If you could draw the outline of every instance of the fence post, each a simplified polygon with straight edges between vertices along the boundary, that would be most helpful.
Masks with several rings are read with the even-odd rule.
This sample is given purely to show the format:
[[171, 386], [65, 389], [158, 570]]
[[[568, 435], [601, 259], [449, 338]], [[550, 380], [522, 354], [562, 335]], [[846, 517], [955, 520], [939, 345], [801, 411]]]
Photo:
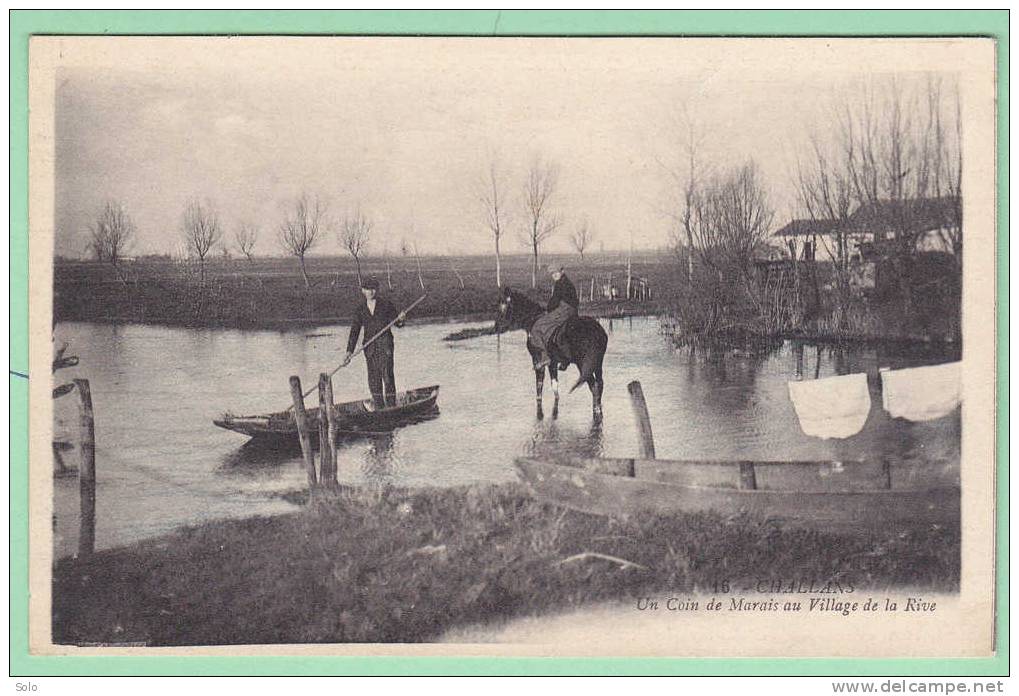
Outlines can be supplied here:
[[336, 457], [334, 449], [334, 440], [336, 433], [335, 415], [333, 411], [333, 396], [331, 379], [327, 373], [321, 373], [319, 379], [319, 436], [320, 458], [320, 479], [323, 484], [333, 484], [337, 483], [336, 470]]
[[317, 481], [314, 458], [311, 445], [308, 420], [304, 404], [303, 393], [299, 376], [290, 376], [289, 381], [294, 408], [294, 414], [308, 478], [309, 488], [313, 489], [316, 485]]
[[652, 429], [648, 409], [640, 381], [631, 381], [627, 387], [631, 398], [631, 402], [638, 425], [638, 433], [640, 441], [640, 452], [641, 458], [654, 460], [656, 456]]
[[91, 555], [95, 547], [95, 517], [96, 495], [94, 414], [89, 381], [85, 379], [74, 379], [79, 396], [80, 418], [80, 453], [81, 457], [79, 469], [80, 504], [79, 557]]
[[740, 475], [739, 488], [745, 490], [756, 490], [757, 486], [756, 481], [756, 475], [754, 463], [749, 461], [740, 462]]

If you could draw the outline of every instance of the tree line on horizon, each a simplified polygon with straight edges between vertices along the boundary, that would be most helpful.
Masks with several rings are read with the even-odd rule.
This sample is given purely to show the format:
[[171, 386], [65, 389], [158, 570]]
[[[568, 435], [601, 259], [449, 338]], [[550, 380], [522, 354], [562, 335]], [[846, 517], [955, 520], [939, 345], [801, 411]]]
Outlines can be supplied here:
[[[359, 205], [338, 220], [328, 216], [328, 201], [320, 195], [303, 192], [288, 202], [276, 232], [276, 246], [284, 255], [296, 258], [305, 286], [310, 287], [305, 260], [332, 231], [344, 251], [350, 255], [361, 279], [361, 260], [366, 256], [375, 226], [373, 220]], [[262, 230], [247, 221], [238, 222], [230, 238], [212, 201], [194, 197], [186, 201], [179, 225], [181, 247], [179, 256], [195, 260], [204, 280], [206, 262], [217, 248], [227, 257], [232, 249], [252, 263]], [[535, 158], [527, 174], [521, 197], [521, 214], [527, 219], [521, 230], [520, 241], [532, 257], [532, 287], [536, 287], [540, 255], [545, 242], [561, 229], [564, 219], [555, 204], [558, 190], [558, 168]], [[87, 250], [94, 259], [109, 263], [119, 272], [119, 266], [136, 240], [137, 228], [125, 206], [117, 200], [108, 200], [101, 206], [88, 230]], [[494, 156], [478, 197], [486, 229], [495, 240], [495, 285], [502, 287], [502, 243], [509, 226], [506, 186], [498, 160]], [[596, 235], [584, 218], [570, 236], [570, 243], [582, 261]], [[419, 274], [421, 253], [417, 241], [403, 238], [399, 246], [404, 258], [411, 254], [418, 260]], [[388, 244], [383, 256], [388, 258]]]
[[[931, 75], [911, 80], [876, 80], [834, 101], [831, 118], [807, 135], [806, 156], [799, 157], [792, 180], [803, 215], [811, 220], [833, 222], [831, 239], [822, 236], [839, 278], [839, 287], [845, 290], [851, 239], [860, 232], [847, 223], [859, 209], [889, 201], [906, 202], [930, 197], [953, 196], [961, 202], [961, 131], [958, 89]], [[746, 290], [752, 285], [750, 269], [756, 252], [771, 239], [775, 211], [753, 156], [731, 167], [713, 166], [703, 152], [704, 132], [688, 117], [685, 139], [676, 150], [684, 164], [672, 171], [679, 200], [668, 207], [673, 221], [672, 249], [681, 257], [688, 280], [693, 281], [695, 261]], [[472, 195], [482, 231], [493, 241], [496, 285], [502, 286], [502, 263], [507, 233], [515, 232], [531, 259], [531, 285], [537, 285], [540, 254], [548, 241], [567, 227], [559, 197], [559, 169], [555, 163], [536, 156], [516, 183], [497, 155], [492, 153]], [[275, 235], [277, 249], [296, 259], [306, 287], [310, 287], [305, 258], [331, 234], [353, 260], [360, 278], [361, 263], [377, 233], [372, 217], [358, 205], [338, 219], [329, 215], [329, 202], [320, 195], [304, 192], [287, 202]], [[180, 219], [181, 256], [196, 260], [203, 278], [206, 259], [218, 248], [225, 254], [233, 249], [251, 262], [264, 231], [246, 221], [238, 223], [229, 237], [212, 201], [189, 198]], [[136, 238], [136, 226], [122, 203], [106, 201], [89, 227], [88, 249], [95, 258], [117, 267]], [[897, 262], [914, 252], [919, 234], [915, 220], [905, 215], [888, 223], [896, 229], [893, 259]], [[569, 230], [569, 242], [582, 261], [598, 235], [583, 217]], [[961, 259], [961, 216], [944, 233], [954, 253]], [[411, 241], [402, 238], [399, 248], [403, 256], [422, 256], [411, 229]]]

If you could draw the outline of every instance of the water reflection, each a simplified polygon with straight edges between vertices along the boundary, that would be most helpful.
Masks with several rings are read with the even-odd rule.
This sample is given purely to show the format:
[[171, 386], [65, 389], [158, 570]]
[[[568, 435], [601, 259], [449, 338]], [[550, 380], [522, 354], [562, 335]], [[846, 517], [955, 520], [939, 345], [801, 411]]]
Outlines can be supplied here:
[[530, 440], [524, 448], [524, 453], [528, 456], [557, 458], [566, 455], [584, 457], [600, 457], [604, 455], [604, 432], [602, 419], [594, 417], [586, 430], [556, 420], [536, 421]]
[[380, 432], [368, 436], [368, 446], [364, 449], [361, 461], [360, 471], [364, 481], [369, 487], [384, 487], [391, 484], [399, 478], [400, 461], [394, 452], [395, 436], [394, 432]]
[[235, 475], [248, 476], [267, 469], [274, 470], [278, 468], [280, 462], [303, 456], [299, 442], [295, 440], [249, 440], [237, 448], [224, 454], [216, 471], [220, 474], [231, 476]]

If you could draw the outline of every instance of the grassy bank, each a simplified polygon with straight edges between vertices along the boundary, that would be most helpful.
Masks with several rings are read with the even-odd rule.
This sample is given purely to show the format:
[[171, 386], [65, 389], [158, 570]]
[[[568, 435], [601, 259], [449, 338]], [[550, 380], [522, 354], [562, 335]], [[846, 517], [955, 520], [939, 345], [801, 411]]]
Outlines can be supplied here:
[[[287, 516], [212, 523], [126, 548], [101, 552], [87, 560], [66, 559], [54, 568], [53, 629], [56, 643], [133, 642], [157, 645], [311, 642], [410, 642], [434, 640], [452, 628], [489, 621], [556, 612], [602, 600], [621, 600], [650, 593], [708, 591], [720, 579], [834, 581], [860, 589], [908, 586], [928, 590], [956, 591], [959, 583], [959, 529], [891, 531], [882, 536], [848, 537], [803, 530], [784, 530], [758, 520], [711, 515], [647, 516], [624, 523], [548, 507], [530, 499], [519, 485], [377, 493], [344, 492], [312, 500], [301, 512]], [[631, 567], [591, 556], [572, 558], [588, 552], [605, 554], [638, 564]]]
[[[355, 264], [347, 258], [313, 258], [308, 261], [310, 287], [306, 287], [294, 259], [216, 260], [207, 262], [203, 279], [197, 266], [156, 259], [126, 262], [117, 270], [108, 264], [89, 262], [59, 262], [54, 270], [54, 316], [57, 321], [129, 322], [167, 325], [256, 329], [284, 329], [348, 321], [361, 297]], [[362, 261], [362, 274], [375, 276], [397, 306], [406, 306], [426, 292], [429, 296], [413, 311], [413, 318], [468, 320], [493, 319], [499, 295], [492, 257], [421, 258], [420, 277], [416, 259], [402, 257], [389, 260], [369, 259]], [[582, 312], [594, 316], [618, 316], [662, 311], [663, 303], [606, 299], [600, 292], [610, 277], [621, 294], [625, 294], [626, 260], [617, 256], [599, 255], [581, 262], [576, 258], [560, 258], [582, 295]], [[647, 278], [663, 298], [670, 296], [671, 268], [658, 256], [635, 258], [630, 269], [634, 276]], [[531, 280], [530, 259], [521, 255], [503, 259], [502, 284], [530, 292]], [[542, 271], [532, 295], [543, 302], [550, 293], [550, 278]], [[595, 299], [591, 299], [591, 280], [595, 280]]]
[[[739, 347], [787, 338], [838, 343], [888, 341], [919, 343], [958, 343], [959, 290], [943, 270], [929, 273], [931, 282], [917, 283], [909, 312], [902, 310], [898, 296], [886, 286], [858, 296], [846, 307], [834, 302], [829, 279], [819, 270], [816, 293], [805, 278], [798, 291], [767, 279], [758, 302], [739, 301], [713, 275], [687, 283], [686, 271], [673, 254], [635, 254], [631, 264], [631, 277], [647, 280], [652, 299], [626, 301], [626, 257], [618, 254], [588, 254], [584, 261], [574, 257], [548, 257], [563, 262], [581, 294], [581, 313], [598, 318], [656, 314], [665, 317], [664, 328], [678, 343]], [[54, 271], [54, 320], [156, 324], [174, 326], [285, 330], [348, 321], [361, 297], [355, 264], [348, 258], [317, 257], [308, 260], [310, 287], [305, 284], [294, 259], [218, 259], [207, 262], [203, 280], [198, 266], [151, 258], [126, 262], [118, 269], [101, 263], [58, 261]], [[362, 273], [376, 277], [397, 306], [407, 306], [427, 291], [427, 298], [412, 312], [412, 320], [486, 321], [493, 318], [499, 296], [492, 257], [422, 257], [420, 268], [413, 256], [362, 260]], [[518, 255], [503, 257], [502, 284], [525, 292], [544, 302], [550, 293], [550, 279], [542, 271], [537, 288], [531, 289], [530, 257]], [[606, 297], [605, 290], [611, 283], [619, 297]]]

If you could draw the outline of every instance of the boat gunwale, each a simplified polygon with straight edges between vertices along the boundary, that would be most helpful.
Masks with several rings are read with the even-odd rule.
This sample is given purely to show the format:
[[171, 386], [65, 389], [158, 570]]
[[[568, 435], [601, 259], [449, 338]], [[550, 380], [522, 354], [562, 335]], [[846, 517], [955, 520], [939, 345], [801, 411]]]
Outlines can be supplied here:
[[[426, 397], [397, 406], [387, 407], [374, 411], [365, 410], [359, 413], [383, 414], [394, 412], [423, 404], [437, 395], [440, 385], [434, 385], [427, 387], [417, 388], [401, 392], [402, 395], [418, 394], [424, 392], [430, 392]], [[286, 409], [281, 411], [267, 414], [243, 415], [236, 415], [230, 414], [225, 417], [213, 420], [217, 424], [227, 422], [247, 419], [268, 421], [288, 419], [293, 409]], [[352, 406], [361, 405], [371, 400], [371, 396], [366, 398], [337, 403], [333, 405], [334, 411], [344, 406]], [[318, 413], [319, 407], [317, 406], [306, 408], [307, 413]]]
[[[529, 472], [524, 465], [530, 464], [532, 470], [542, 467], [565, 473], [572, 471], [582, 475], [602, 477], [607, 480], [627, 482], [622, 485], [651, 485], [693, 491], [712, 491], [727, 495], [734, 494], [763, 497], [814, 496], [847, 496], [874, 495], [880, 497], [961, 492], [961, 485], [940, 485], [921, 488], [863, 488], [844, 490], [808, 490], [761, 488], [747, 488], [677, 483], [638, 475], [631, 476], [610, 471], [602, 471], [565, 465], [545, 458], [522, 456], [514, 458], [514, 467], [530, 482], [526, 477]], [[609, 461], [628, 462], [651, 461], [664, 463], [675, 462], [709, 465], [732, 466], [751, 461], [755, 464], [784, 464], [822, 465], [827, 462], [797, 462], [741, 460], [723, 461], [710, 461], [628, 458], [579, 458], [588, 461]]]

